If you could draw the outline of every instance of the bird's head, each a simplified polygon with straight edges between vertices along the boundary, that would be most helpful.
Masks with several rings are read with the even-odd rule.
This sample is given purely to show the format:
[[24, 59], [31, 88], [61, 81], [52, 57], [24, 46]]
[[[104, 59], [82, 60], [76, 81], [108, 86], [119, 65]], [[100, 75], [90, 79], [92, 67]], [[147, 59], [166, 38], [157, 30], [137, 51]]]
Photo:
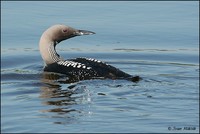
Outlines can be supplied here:
[[76, 36], [87, 35], [95, 34], [95, 33], [90, 31], [84, 30], [80, 30], [64, 25], [59, 24], [57, 25], [52, 26], [46, 30], [43, 34], [45, 37], [54, 42], [58, 43], [62, 41]]

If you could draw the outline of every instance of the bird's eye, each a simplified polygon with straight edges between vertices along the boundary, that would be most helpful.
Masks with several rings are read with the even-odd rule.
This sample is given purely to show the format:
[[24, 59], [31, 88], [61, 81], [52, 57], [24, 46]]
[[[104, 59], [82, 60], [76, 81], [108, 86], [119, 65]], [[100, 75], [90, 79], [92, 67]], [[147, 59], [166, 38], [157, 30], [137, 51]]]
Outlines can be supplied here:
[[69, 31], [67, 29], [63, 29], [64, 34], [65, 33]]

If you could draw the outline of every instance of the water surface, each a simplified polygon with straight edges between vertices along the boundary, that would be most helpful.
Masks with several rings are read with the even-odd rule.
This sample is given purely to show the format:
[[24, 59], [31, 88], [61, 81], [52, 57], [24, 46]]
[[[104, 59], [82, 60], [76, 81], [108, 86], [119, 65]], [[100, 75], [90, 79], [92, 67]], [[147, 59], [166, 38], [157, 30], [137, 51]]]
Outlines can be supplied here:
[[[1, 121], [1, 132], [5, 133], [14, 132], [24, 133], [33, 132], [103, 132], [166, 132], [191, 133], [199, 131], [199, 21], [198, 2], [105, 2], [98, 1], [92, 2], [8, 2], [3, 1], [1, 8], [2, 15], [1, 22]], [[64, 83], [66, 76], [55, 74], [47, 74], [42, 71], [43, 67], [43, 62], [39, 54], [38, 45], [39, 39], [43, 31], [50, 26], [59, 23], [65, 24], [77, 28], [93, 31], [98, 34], [89, 36], [77, 37], [60, 43], [57, 47], [59, 53], [64, 59], [78, 57], [92, 57], [106, 62], [130, 74], [142, 76], [143, 80], [137, 83], [124, 80], [87, 80], [74, 83]]]

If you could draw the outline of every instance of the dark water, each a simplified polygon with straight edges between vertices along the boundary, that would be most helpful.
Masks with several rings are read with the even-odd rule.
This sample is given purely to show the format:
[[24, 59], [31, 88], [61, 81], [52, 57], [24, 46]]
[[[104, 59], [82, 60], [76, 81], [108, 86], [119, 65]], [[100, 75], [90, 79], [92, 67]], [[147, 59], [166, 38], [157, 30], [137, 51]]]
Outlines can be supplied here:
[[[91, 132], [166, 132], [191, 133], [199, 131], [199, 47], [198, 2], [2, 2], [2, 16], [1, 69], [1, 132], [5, 133], [12, 132]], [[87, 80], [74, 83], [63, 83], [67, 76], [55, 74], [48, 74], [43, 72], [43, 62], [40, 56], [38, 48], [38, 42], [41, 34], [48, 26], [58, 23], [67, 24], [77, 28], [89, 30], [96, 32], [98, 34], [91, 36], [77, 37], [61, 43], [57, 48], [60, 55], [65, 58], [84, 57], [92, 57], [106, 62], [130, 74], [140, 76], [144, 79], [136, 83], [124, 80], [112, 80], [108, 79], [100, 80]]]

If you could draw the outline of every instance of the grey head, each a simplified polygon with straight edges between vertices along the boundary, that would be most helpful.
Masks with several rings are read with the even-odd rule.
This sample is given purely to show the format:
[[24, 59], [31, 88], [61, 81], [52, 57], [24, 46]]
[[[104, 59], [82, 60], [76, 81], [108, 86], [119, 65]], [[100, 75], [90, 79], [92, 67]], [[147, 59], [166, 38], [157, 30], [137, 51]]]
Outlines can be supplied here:
[[65, 25], [57, 24], [58, 25], [54, 25], [47, 29], [43, 34], [44, 34], [49, 37], [47, 38], [54, 42], [58, 42], [58, 43], [62, 41], [76, 36], [87, 35], [95, 34], [95, 33], [90, 31], [84, 30], [79, 30]]
[[88, 35], [95, 34], [95, 33], [90, 31], [84, 30], [79, 30], [65, 25], [57, 24], [52, 26], [45, 31], [44, 32], [41, 37], [40, 39], [39, 46], [41, 55], [43, 59], [46, 64], [47, 65], [56, 62], [60, 60], [60, 56], [56, 53], [55, 46], [60, 42], [67, 39], [77, 36]]

